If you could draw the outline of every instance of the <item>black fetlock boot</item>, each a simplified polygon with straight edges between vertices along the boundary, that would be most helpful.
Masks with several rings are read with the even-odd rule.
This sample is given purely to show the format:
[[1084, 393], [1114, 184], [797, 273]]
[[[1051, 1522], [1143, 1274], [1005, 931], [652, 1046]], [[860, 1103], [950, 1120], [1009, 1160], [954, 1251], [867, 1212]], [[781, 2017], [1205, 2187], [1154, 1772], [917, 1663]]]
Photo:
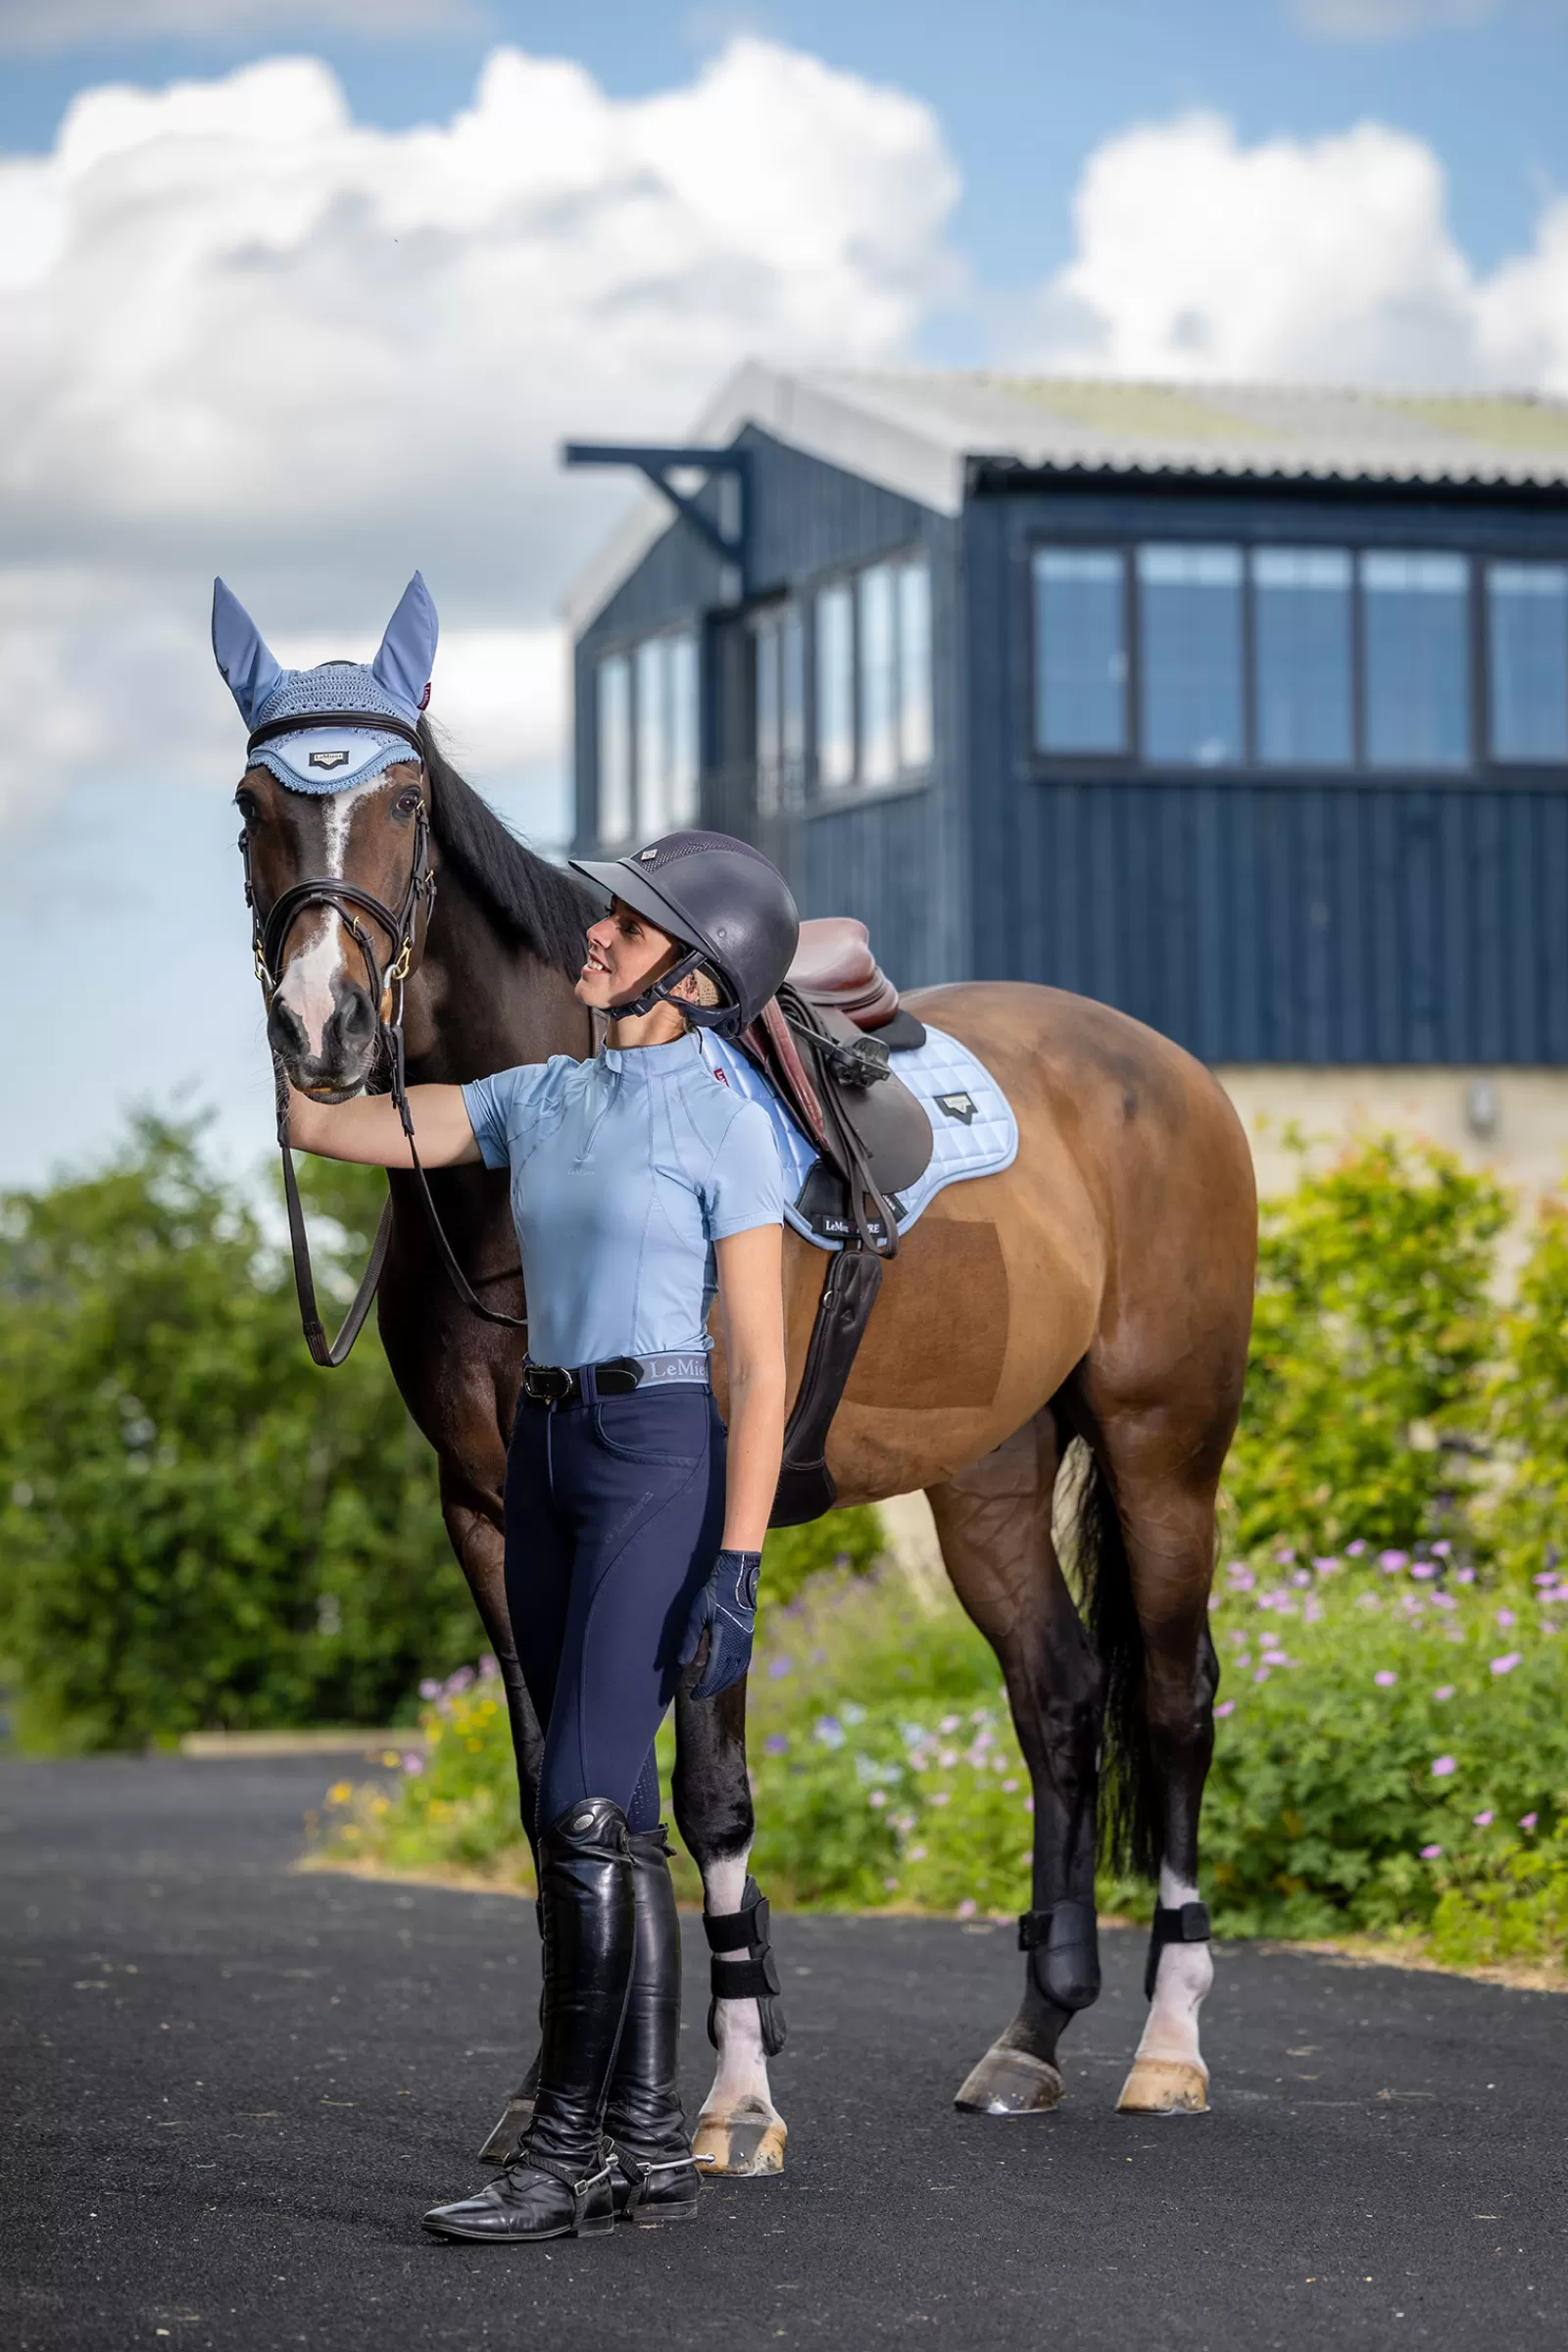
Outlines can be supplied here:
[[636, 1907], [636, 1941], [630, 1993], [604, 2123], [615, 2155], [614, 2204], [618, 2216], [640, 2227], [687, 2221], [695, 2217], [701, 2185], [677, 2087], [681, 1968], [679, 1927], [663, 1828], [629, 1835]]
[[614, 2223], [613, 2165], [602, 2135], [605, 2111], [631, 1979], [636, 1924], [633, 1873], [623, 1813], [609, 1799], [589, 1798], [570, 1806], [539, 1839], [540, 1897], [544, 1938], [541, 2060], [534, 2111], [517, 2156], [489, 2187], [462, 2202], [433, 2209], [423, 2217], [424, 2227], [445, 2237], [512, 2242], [610, 2231]]

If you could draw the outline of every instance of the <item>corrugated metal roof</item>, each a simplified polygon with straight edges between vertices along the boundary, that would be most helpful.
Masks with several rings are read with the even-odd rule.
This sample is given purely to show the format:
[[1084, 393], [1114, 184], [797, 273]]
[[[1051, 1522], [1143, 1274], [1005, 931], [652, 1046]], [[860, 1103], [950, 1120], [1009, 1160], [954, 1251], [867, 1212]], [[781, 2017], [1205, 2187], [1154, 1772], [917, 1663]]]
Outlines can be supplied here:
[[[1038, 376], [992, 371], [805, 368], [786, 372], [751, 361], [729, 377], [694, 429], [693, 442], [723, 446], [751, 421], [801, 450], [952, 516], [963, 507], [970, 461], [992, 459], [1078, 474], [1235, 476], [1250, 479], [1568, 486], [1568, 402], [1523, 393], [1414, 394], [1262, 384], [1212, 385]], [[577, 581], [566, 603], [578, 628], [607, 601], [669, 522], [669, 510], [651, 493]]]

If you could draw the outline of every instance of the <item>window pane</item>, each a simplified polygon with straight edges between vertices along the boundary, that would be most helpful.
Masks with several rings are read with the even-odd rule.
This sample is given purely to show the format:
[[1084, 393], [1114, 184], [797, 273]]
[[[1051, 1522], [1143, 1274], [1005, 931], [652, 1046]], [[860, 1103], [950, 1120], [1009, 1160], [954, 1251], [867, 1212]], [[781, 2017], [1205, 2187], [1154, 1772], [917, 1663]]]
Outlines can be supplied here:
[[798, 787], [806, 751], [805, 662], [804, 630], [799, 611], [791, 609], [783, 618], [780, 653], [781, 747], [787, 781], [792, 789]]
[[1110, 550], [1072, 551], [1052, 549], [1037, 551], [1033, 561], [1036, 697], [1035, 741], [1040, 751], [1117, 753], [1126, 747], [1126, 690], [1125, 606], [1122, 557]]
[[1293, 765], [1342, 765], [1350, 762], [1353, 747], [1351, 694], [1351, 560], [1348, 550], [1263, 549], [1253, 555], [1257, 751], [1263, 763]]
[[637, 830], [641, 840], [651, 839], [665, 829], [664, 812], [667, 806], [667, 733], [665, 704], [665, 664], [663, 643], [655, 637], [638, 645], [635, 654], [636, 724], [636, 789]]
[[754, 641], [755, 680], [757, 805], [761, 813], [774, 813], [779, 807], [782, 758], [781, 633], [777, 615], [770, 615], [756, 623]]
[[858, 583], [859, 608], [859, 774], [865, 784], [883, 784], [893, 780], [898, 768], [897, 637], [896, 633], [895, 579], [893, 567], [884, 564], [861, 572]]
[[1467, 563], [1458, 555], [1366, 554], [1361, 559], [1365, 636], [1367, 759], [1373, 766], [1452, 766], [1466, 764], [1470, 756], [1470, 710]]
[[1562, 760], [1568, 757], [1568, 566], [1540, 563], [1492, 565], [1488, 577], [1492, 754], [1498, 760]]
[[691, 825], [697, 820], [699, 802], [699, 685], [697, 641], [694, 633], [683, 632], [663, 640], [667, 668], [666, 676], [668, 820], [674, 826]]
[[828, 788], [851, 783], [855, 774], [854, 617], [850, 587], [839, 583], [822, 591], [816, 602], [816, 746], [819, 781]]
[[1146, 760], [1215, 765], [1237, 761], [1243, 755], [1242, 638], [1242, 556], [1231, 546], [1149, 546], [1139, 549], [1143, 753]]
[[898, 573], [899, 700], [899, 765], [906, 772], [929, 767], [933, 751], [930, 572], [928, 563], [922, 558], [902, 564]]
[[629, 663], [623, 656], [613, 656], [599, 662], [597, 676], [598, 827], [600, 840], [609, 845], [622, 842], [630, 835], [632, 818]]

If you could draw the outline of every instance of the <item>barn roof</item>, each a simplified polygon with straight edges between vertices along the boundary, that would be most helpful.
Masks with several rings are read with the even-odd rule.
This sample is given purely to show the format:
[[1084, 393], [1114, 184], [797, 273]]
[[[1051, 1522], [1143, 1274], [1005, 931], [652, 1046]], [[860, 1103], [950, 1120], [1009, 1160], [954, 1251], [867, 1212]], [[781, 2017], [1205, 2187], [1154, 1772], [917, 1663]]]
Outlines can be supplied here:
[[[860, 370], [824, 368], [784, 371], [753, 362], [742, 366], [721, 388], [692, 434], [693, 442], [725, 445], [750, 421], [792, 446], [949, 515], [960, 511], [973, 461], [992, 460], [1077, 477], [1217, 477], [1449, 485], [1568, 486], [1568, 403], [1530, 394], [1464, 392], [1431, 394], [1262, 384], [1205, 384], [1058, 377], [994, 370]], [[576, 586], [569, 603], [575, 618], [594, 612], [667, 524], [669, 510], [651, 496]]]

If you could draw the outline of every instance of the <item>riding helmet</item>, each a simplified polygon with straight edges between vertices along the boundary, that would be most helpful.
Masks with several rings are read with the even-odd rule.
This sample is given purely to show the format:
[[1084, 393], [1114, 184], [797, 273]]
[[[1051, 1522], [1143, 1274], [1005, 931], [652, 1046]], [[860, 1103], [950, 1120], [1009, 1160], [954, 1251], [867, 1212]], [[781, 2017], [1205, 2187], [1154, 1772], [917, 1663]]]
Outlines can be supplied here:
[[622, 1013], [648, 1009], [656, 997], [671, 1002], [671, 987], [689, 970], [706, 970], [726, 1000], [716, 1010], [679, 1001], [679, 1008], [698, 1024], [733, 1034], [750, 1026], [781, 984], [797, 950], [800, 918], [787, 882], [772, 861], [754, 846], [722, 833], [691, 829], [670, 833], [637, 852], [610, 861], [570, 860], [593, 885], [683, 942], [691, 952], [631, 1005], [614, 1008]]

